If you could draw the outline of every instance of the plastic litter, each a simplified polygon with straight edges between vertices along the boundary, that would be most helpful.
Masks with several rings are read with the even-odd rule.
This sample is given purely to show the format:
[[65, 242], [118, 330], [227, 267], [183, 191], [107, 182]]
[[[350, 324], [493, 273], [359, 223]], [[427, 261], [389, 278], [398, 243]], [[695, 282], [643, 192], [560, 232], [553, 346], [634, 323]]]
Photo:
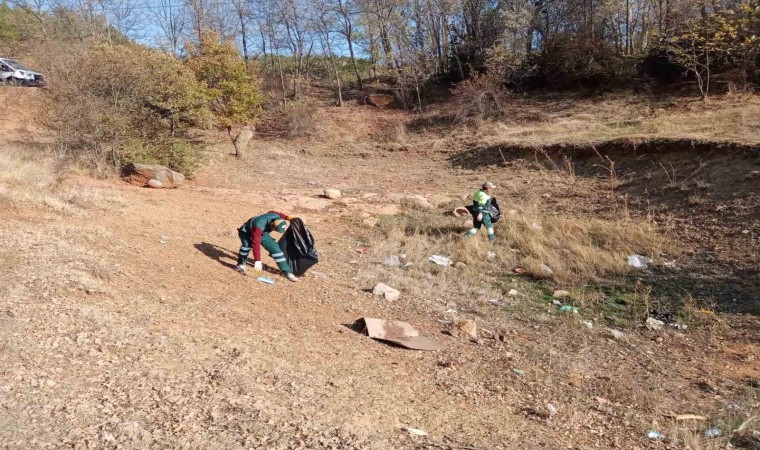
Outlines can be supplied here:
[[557, 412], [557, 408], [554, 405], [550, 404], [546, 404], [548, 412], [550, 418], [556, 415], [558, 411]]
[[575, 307], [568, 305], [564, 305], [559, 308], [560, 313], [561, 312], [571, 312], [574, 314], [579, 314], [579, 311], [577, 307]]
[[665, 435], [657, 431], [653, 430], [649, 430], [647, 433], [647, 437], [650, 439], [655, 440], [661, 440], [665, 439]]
[[395, 255], [390, 255], [392, 256], [389, 256], [384, 260], [382, 264], [387, 266], [396, 267], [401, 265], [401, 262], [399, 256]]
[[426, 436], [429, 434], [423, 430], [418, 429], [409, 427], [405, 427], [404, 430], [413, 435], [418, 436]]
[[256, 279], [256, 280], [266, 284], [270, 284], [271, 285], [275, 284], [275, 281], [267, 277], [262, 276], [257, 278]]
[[652, 260], [644, 256], [640, 255], [629, 255], [628, 258], [628, 265], [633, 268], [639, 269], [643, 269], [647, 268], [648, 264], [652, 262]]
[[448, 266], [453, 264], [452, 260], [446, 257], [438, 255], [432, 255], [428, 257], [428, 260], [438, 265], [444, 266]]
[[614, 329], [609, 329], [610, 332], [615, 339], [621, 339], [625, 338], [625, 333], [624, 333], [621, 331]]
[[593, 322], [589, 320], [586, 320], [582, 323], [589, 329], [593, 329]]
[[720, 436], [721, 436], [721, 430], [718, 428], [714, 427], [709, 429], [704, 432], [704, 436], [708, 438], [716, 438]]
[[514, 368], [513, 367], [512, 371], [517, 374], [520, 375], [524, 375], [525, 373], [525, 371], [520, 369]]
[[491, 251], [490, 250], [487, 254], [487, 258], [489, 259], [493, 259], [497, 256], [495, 252]]
[[650, 330], [658, 330], [662, 329], [665, 324], [665, 322], [656, 319], [652, 317], [648, 317], [646, 321], [646, 328]]

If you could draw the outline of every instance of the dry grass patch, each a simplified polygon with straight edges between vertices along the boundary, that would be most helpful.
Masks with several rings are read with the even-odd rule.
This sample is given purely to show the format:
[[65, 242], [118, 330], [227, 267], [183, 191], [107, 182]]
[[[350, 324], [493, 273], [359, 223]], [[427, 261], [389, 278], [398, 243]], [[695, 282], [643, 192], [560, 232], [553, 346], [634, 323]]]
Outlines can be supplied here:
[[94, 189], [64, 183], [63, 173], [53, 159], [40, 150], [6, 145], [0, 147], [0, 199], [12, 206], [48, 209], [56, 213], [74, 215], [80, 214], [89, 209], [123, 205], [124, 201], [120, 197]]
[[[496, 226], [497, 240], [493, 245], [487, 241], [484, 229], [473, 238], [463, 238], [463, 234], [469, 226], [470, 220], [411, 210], [404, 215], [384, 218], [379, 225], [383, 236], [372, 245], [377, 257], [405, 253], [410, 261], [424, 261], [432, 254], [442, 255], [467, 264], [467, 270], [478, 273], [508, 274], [518, 267], [524, 268], [529, 275], [562, 283], [578, 283], [609, 275], [628, 273], [627, 257], [632, 254], [640, 254], [656, 258], [662, 253], [666, 245], [664, 237], [657, 232], [655, 224], [651, 221], [628, 218], [608, 220], [561, 215], [549, 216], [532, 207], [504, 217]], [[436, 270], [427, 263], [425, 271]]]

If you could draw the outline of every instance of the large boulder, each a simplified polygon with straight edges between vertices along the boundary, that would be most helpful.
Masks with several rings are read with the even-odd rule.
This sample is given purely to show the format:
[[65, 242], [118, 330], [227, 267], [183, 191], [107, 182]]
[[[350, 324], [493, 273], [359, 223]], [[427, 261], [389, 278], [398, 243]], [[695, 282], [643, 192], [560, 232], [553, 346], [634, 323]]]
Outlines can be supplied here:
[[136, 163], [130, 163], [124, 168], [123, 173], [125, 178], [129, 183], [142, 186], [149, 186], [151, 180], [155, 180], [159, 182], [163, 188], [175, 188], [185, 183], [185, 177], [180, 173], [172, 170], [165, 166], [159, 165], [151, 165]]

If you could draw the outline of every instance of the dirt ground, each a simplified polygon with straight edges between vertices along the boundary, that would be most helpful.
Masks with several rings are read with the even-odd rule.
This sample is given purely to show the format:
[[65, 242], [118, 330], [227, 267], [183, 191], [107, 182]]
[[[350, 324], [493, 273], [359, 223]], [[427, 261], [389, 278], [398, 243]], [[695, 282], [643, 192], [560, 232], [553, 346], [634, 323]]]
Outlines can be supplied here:
[[[367, 276], [380, 262], [356, 250], [371, 245], [373, 232], [361, 219], [399, 210], [389, 193], [462, 197], [486, 178], [496, 181], [504, 198], [542, 202], [543, 209], [605, 215], [620, 198], [601, 189], [606, 180], [579, 176], [570, 183], [566, 174], [518, 164], [459, 167], [450, 158], [461, 148], [429, 151], [374, 151], [369, 147], [342, 155], [325, 155], [308, 142], [271, 138], [257, 141], [244, 162], [235, 161], [220, 144], [196, 179], [177, 190], [155, 190], [72, 175], [61, 183], [100, 200], [69, 214], [26, 208], [0, 197], [0, 447], [10, 449], [49, 448], [171, 448], [562, 449], [725, 448], [729, 431], [759, 412], [760, 326], [756, 312], [710, 314], [686, 331], [625, 329], [625, 338], [616, 340], [602, 322], [588, 328], [580, 321], [553, 313], [549, 308], [527, 317], [515, 302], [497, 308], [488, 301], [489, 290], [477, 297], [441, 298], [431, 289], [390, 302], [371, 295]], [[265, 285], [232, 269], [239, 242], [235, 229], [251, 216], [273, 209], [302, 217], [314, 234], [321, 262], [297, 284], [271, 273], [275, 285]], [[349, 326], [362, 316], [406, 320], [447, 347], [437, 352], [416, 352], [373, 341]], [[736, 258], [737, 266], [757, 277], [757, 211], [751, 208], [742, 234], [746, 258]], [[477, 341], [442, 334], [451, 318], [475, 320], [481, 331]], [[694, 256], [709, 246], [687, 240], [681, 232], [675, 239]], [[324, 187], [342, 188], [345, 198], [334, 202], [320, 197]], [[690, 413], [707, 416], [705, 421], [676, 421], [674, 415]], [[647, 439], [647, 430], [660, 430], [672, 439], [661, 441]], [[710, 425], [723, 430], [717, 440], [701, 437]], [[741, 301], [758, 301], [747, 287]], [[413, 436], [405, 427], [424, 430], [428, 436]], [[693, 215], [670, 212], [683, 221], [695, 220]], [[715, 262], [729, 259], [714, 251]]]

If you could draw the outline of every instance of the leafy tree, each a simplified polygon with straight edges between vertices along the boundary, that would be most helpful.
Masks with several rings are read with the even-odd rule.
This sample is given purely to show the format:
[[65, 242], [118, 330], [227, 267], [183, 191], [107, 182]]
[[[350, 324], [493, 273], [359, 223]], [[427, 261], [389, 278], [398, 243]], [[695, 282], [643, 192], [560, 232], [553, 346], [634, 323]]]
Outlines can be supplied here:
[[221, 42], [216, 34], [207, 31], [203, 35], [201, 42], [196, 48], [191, 46], [187, 63], [200, 82], [204, 83], [208, 90], [211, 108], [222, 126], [226, 128], [235, 148], [235, 156], [243, 158], [243, 149], [236, 144], [232, 134], [233, 126], [250, 124], [260, 115], [262, 103], [264, 99], [257, 79], [252, 76], [239, 52], [231, 42]]
[[667, 47], [676, 63], [685, 69], [689, 73], [694, 74], [703, 102], [708, 100], [712, 79], [716, 65], [746, 58], [754, 52], [758, 43], [758, 36], [747, 32], [750, 28], [753, 9], [747, 5], [741, 5], [737, 11], [730, 11], [711, 14], [695, 21], [687, 22], [685, 30], [670, 41]]
[[[187, 174], [196, 167], [196, 155], [176, 156], [182, 152], [200, 152], [182, 140], [182, 135], [189, 127], [201, 125], [210, 118], [206, 87], [196, 80], [194, 73], [177, 58], [136, 44], [124, 45], [99, 45], [88, 50], [74, 60], [50, 88], [53, 98], [47, 122], [58, 134], [58, 143], [61, 149], [82, 157], [99, 167], [119, 165], [137, 154], [142, 161], [160, 162]], [[143, 149], [136, 153], [135, 148]]]

